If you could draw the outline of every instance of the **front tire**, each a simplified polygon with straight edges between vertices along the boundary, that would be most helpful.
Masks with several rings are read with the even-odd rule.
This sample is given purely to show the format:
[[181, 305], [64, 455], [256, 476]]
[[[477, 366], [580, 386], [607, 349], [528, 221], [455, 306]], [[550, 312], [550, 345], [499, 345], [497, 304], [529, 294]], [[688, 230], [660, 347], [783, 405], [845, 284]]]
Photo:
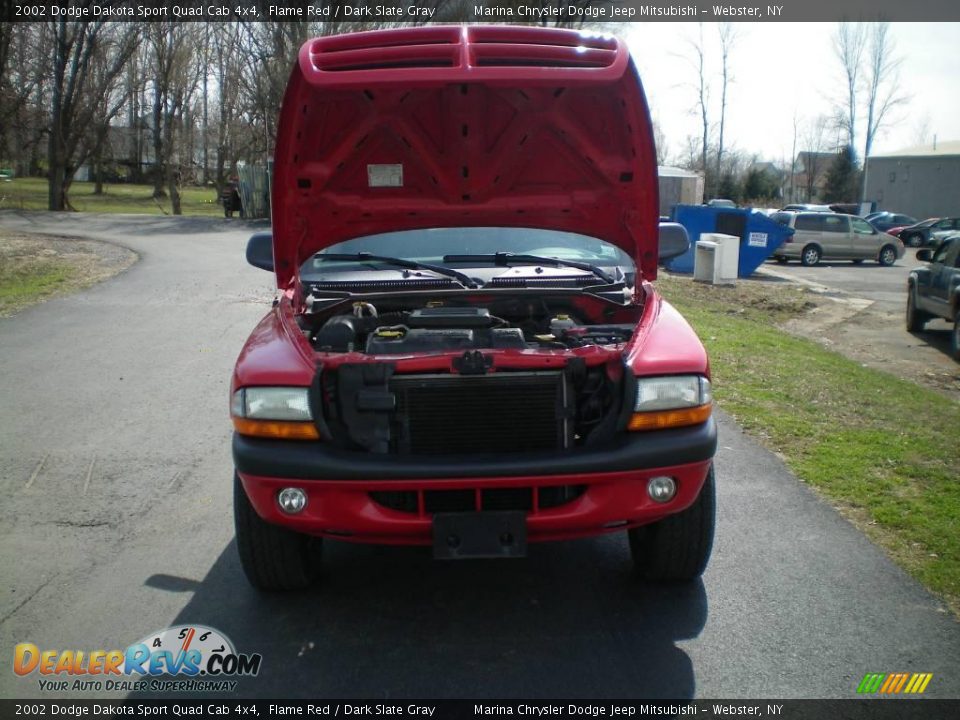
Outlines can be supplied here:
[[911, 247], [915, 248], [919, 247], [923, 244], [922, 240], [922, 236], [918, 234], [911, 234], [906, 238], [905, 243]]
[[322, 545], [321, 539], [297, 533], [267, 522], [261, 518], [251, 504], [236, 472], [234, 478], [234, 512], [236, 540], [242, 568], [250, 583], [256, 588], [267, 591], [278, 591], [302, 589], [311, 585], [318, 575]]
[[882, 247], [878, 256], [878, 262], [881, 266], [888, 267], [893, 265], [897, 258], [896, 249], [890, 245], [886, 245]]
[[916, 300], [916, 287], [911, 284], [908, 290], [908, 294], [906, 310], [906, 328], [908, 332], [914, 333], [922, 331], [928, 318], [927, 314], [917, 309]]
[[960, 308], [955, 312], [954, 319], [954, 325], [952, 333], [951, 347], [952, 355], [954, 360], [960, 362]]
[[805, 266], [814, 266], [818, 264], [822, 255], [820, 248], [815, 245], [808, 245], [803, 250], [801, 256], [801, 263]]
[[707, 565], [713, 545], [716, 511], [716, 495], [714, 470], [712, 464], [699, 495], [695, 502], [685, 510], [652, 524], [629, 530], [628, 535], [632, 559], [637, 574], [644, 579], [654, 581], [691, 581], [701, 576]]

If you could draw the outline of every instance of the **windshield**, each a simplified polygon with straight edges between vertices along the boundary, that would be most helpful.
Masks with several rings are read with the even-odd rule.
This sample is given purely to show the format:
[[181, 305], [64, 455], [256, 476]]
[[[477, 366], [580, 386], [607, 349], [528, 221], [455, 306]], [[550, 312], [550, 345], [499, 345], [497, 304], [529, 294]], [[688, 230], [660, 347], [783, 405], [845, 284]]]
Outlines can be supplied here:
[[593, 237], [567, 232], [527, 228], [479, 227], [461, 228], [438, 228], [385, 233], [361, 237], [335, 244], [312, 256], [301, 266], [301, 277], [310, 280], [327, 273], [351, 271], [370, 267], [371, 261], [329, 263], [324, 261], [324, 255], [339, 255], [363, 253], [451, 267], [477, 267], [477, 262], [444, 262], [444, 257], [454, 255], [483, 255], [499, 253], [514, 253], [590, 263], [602, 267], [621, 267], [626, 274], [634, 272], [634, 264], [631, 258], [616, 246]]

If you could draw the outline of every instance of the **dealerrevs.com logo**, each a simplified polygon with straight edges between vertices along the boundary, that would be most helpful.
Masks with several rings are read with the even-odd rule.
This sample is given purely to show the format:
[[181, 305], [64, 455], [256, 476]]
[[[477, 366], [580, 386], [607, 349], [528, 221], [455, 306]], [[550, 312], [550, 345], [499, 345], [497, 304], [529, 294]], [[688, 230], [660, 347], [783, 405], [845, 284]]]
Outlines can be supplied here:
[[20, 676], [39, 675], [38, 682], [40, 691], [232, 691], [236, 689], [238, 677], [257, 676], [263, 657], [259, 654], [238, 653], [230, 639], [214, 628], [198, 625], [185, 625], [172, 627], [149, 635], [123, 650], [76, 650], [40, 649], [37, 645], [27, 642], [15, 645], [13, 671]]

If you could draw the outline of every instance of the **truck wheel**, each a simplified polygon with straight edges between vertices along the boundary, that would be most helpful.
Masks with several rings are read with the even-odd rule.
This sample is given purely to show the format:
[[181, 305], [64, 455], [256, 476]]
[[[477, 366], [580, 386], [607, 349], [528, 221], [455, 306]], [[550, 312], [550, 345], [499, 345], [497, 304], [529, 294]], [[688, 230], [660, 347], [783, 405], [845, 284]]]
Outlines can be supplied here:
[[885, 245], [880, 251], [878, 258], [878, 262], [881, 266], [888, 267], [893, 265], [897, 258], [896, 249], [890, 245]]
[[822, 255], [820, 248], [816, 245], [811, 244], [804, 248], [801, 255], [801, 263], [805, 266], [814, 266], [818, 264]]
[[711, 554], [714, 534], [716, 507], [714, 468], [711, 466], [701, 491], [696, 501], [686, 510], [649, 525], [629, 530], [628, 535], [632, 559], [637, 574], [645, 579], [655, 581], [691, 581], [702, 575]]
[[234, 478], [234, 512], [236, 540], [242, 568], [250, 583], [261, 590], [271, 591], [303, 589], [312, 584], [318, 574], [322, 545], [321, 539], [290, 531], [282, 527], [265, 522], [251, 504], [236, 472]]
[[912, 283], [908, 290], [908, 295], [906, 309], [906, 328], [908, 332], [914, 333], [922, 331], [929, 316], [916, 308], [916, 288]]
[[953, 359], [960, 362], [960, 308], [955, 312], [954, 319], [954, 325], [952, 335], [952, 340], [951, 347]]

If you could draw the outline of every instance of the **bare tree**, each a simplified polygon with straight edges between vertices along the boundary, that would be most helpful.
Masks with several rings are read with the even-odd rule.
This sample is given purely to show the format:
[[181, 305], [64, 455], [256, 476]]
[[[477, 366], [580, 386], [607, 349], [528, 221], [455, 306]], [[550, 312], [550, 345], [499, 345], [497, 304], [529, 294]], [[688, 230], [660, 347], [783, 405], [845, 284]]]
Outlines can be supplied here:
[[659, 121], [655, 116], [652, 120], [652, 131], [654, 138], [657, 162], [658, 165], [665, 165], [667, 161], [667, 140]]
[[827, 136], [829, 121], [826, 116], [817, 116], [808, 122], [801, 137], [801, 145], [805, 149], [801, 151], [803, 167], [805, 198], [808, 203], [817, 199], [818, 187], [832, 160], [832, 154], [836, 149], [829, 141]]
[[912, 134], [913, 144], [918, 146], [928, 144], [932, 138], [931, 119], [929, 112], [924, 112], [915, 119], [912, 128]]
[[798, 116], [795, 110], [793, 117], [792, 124], [792, 139], [789, 183], [788, 202], [795, 202], [795, 184], [797, 165], [797, 140], [799, 124]]
[[49, 55], [46, 49], [49, 45], [49, 28], [44, 24], [0, 24], [0, 150], [13, 164], [18, 175], [28, 174], [37, 168], [39, 157], [39, 149], [47, 136], [49, 124], [49, 102], [46, 78], [48, 73]]
[[240, 25], [236, 23], [221, 23], [213, 26], [211, 37], [214, 81], [217, 89], [217, 95], [214, 180], [219, 195], [224, 185], [228, 166], [231, 172], [238, 159], [238, 140], [243, 134], [237, 123], [241, 101], [240, 95], [237, 91], [240, 86], [241, 74], [240, 52], [242, 39]]
[[276, 139], [276, 121], [290, 71], [302, 43], [311, 37], [329, 33], [339, 28], [339, 24], [333, 23], [316, 24], [302, 21], [277, 23], [242, 23], [242, 56], [246, 65], [236, 78], [238, 83], [237, 90], [242, 93], [244, 106], [243, 112], [251, 132], [247, 140], [251, 144], [250, 151], [253, 156], [263, 160], [269, 155]]
[[687, 43], [692, 53], [691, 63], [696, 73], [694, 88], [696, 92], [696, 102], [693, 110], [699, 114], [701, 123], [701, 133], [699, 170], [704, 173], [704, 190], [705, 196], [709, 197], [716, 186], [711, 181], [708, 161], [710, 144], [709, 142], [710, 126], [708, 113], [710, 88], [707, 72], [707, 64], [705, 44], [703, 30], [703, 24], [699, 23], [699, 32], [696, 38], [688, 39]]
[[146, 117], [146, 113], [149, 106], [147, 99], [147, 91], [148, 79], [146, 69], [151, 64], [149, 43], [137, 47], [126, 66], [127, 122], [128, 127], [124, 150], [126, 154], [125, 161], [130, 166], [130, 180], [137, 183], [142, 182], [146, 147], [145, 134], [149, 127]]
[[171, 22], [152, 22], [148, 28], [154, 71], [152, 79], [153, 101], [153, 138], [155, 169], [154, 198], [160, 198], [169, 193], [173, 215], [182, 215], [179, 187], [185, 158], [188, 166], [193, 160], [178, 144], [183, 140], [183, 123], [199, 83], [201, 72], [205, 71], [197, 60], [202, 28], [199, 24]]
[[721, 100], [716, 161], [716, 176], [720, 178], [724, 149], [724, 136], [728, 86], [733, 80], [730, 70], [730, 55], [738, 39], [738, 34], [735, 27], [731, 22], [719, 23], [719, 37], [721, 52], [721, 76], [722, 80], [721, 91]]
[[845, 84], [845, 97], [838, 102], [836, 122], [847, 134], [847, 144], [852, 147], [856, 147], [856, 124], [858, 105], [858, 92], [860, 85], [860, 74], [867, 42], [865, 27], [860, 23], [840, 22], [837, 27], [833, 40], [834, 44], [834, 52], [841, 66]]
[[[903, 91], [899, 82], [899, 68], [903, 59], [896, 55], [894, 41], [889, 35], [889, 23], [879, 22], [872, 25], [869, 39], [868, 62], [865, 80], [866, 90], [866, 119], [864, 153], [864, 162], [870, 154], [875, 137], [892, 121], [891, 111], [908, 102], [910, 96]], [[860, 199], [865, 201], [865, 174], [861, 180]]]
[[[92, 154], [88, 131], [99, 113], [99, 104], [104, 96], [110, 94], [134, 49], [139, 32], [138, 25], [90, 21], [70, 22], [60, 20], [52, 22], [53, 56], [53, 73], [48, 160], [49, 169], [48, 200], [50, 210], [62, 210], [69, 207], [68, 192], [75, 170]], [[107, 111], [110, 118], [120, 110], [119, 105]], [[96, 61], [98, 57], [104, 59], [101, 67]]]

